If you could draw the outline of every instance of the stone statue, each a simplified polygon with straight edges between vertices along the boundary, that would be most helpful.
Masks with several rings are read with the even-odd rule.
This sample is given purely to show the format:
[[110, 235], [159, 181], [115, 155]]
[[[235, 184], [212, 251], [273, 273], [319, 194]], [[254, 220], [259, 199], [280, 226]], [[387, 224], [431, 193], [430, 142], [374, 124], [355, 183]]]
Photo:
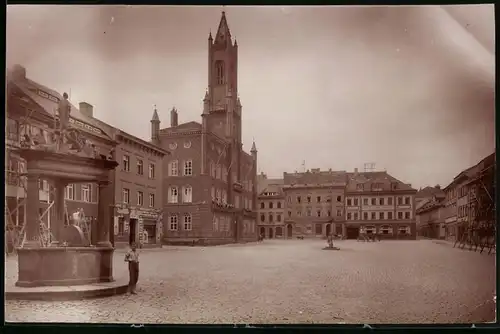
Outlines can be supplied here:
[[69, 124], [69, 119], [71, 110], [71, 106], [68, 100], [68, 95], [69, 94], [65, 93], [63, 94], [63, 98], [59, 103], [58, 108], [58, 112], [60, 124], [60, 130], [63, 131], [67, 129]]

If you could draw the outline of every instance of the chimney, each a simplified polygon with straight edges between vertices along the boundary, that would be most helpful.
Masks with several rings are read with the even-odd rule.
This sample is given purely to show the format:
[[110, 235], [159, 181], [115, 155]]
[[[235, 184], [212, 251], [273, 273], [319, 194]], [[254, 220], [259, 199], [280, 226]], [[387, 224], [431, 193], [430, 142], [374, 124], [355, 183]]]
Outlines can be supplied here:
[[358, 172], [358, 168], [354, 168], [354, 173], [357, 174]]
[[26, 68], [18, 64], [17, 64], [12, 67], [11, 73], [14, 80], [22, 80], [26, 79]]
[[178, 126], [178, 113], [174, 106], [174, 108], [171, 111], [171, 127], [174, 127]]
[[79, 105], [79, 110], [83, 115], [88, 117], [93, 118], [93, 106], [90, 104], [86, 102], [80, 102]]
[[440, 190], [441, 188], [439, 184], [438, 183], [435, 187], [435, 189], [436, 189]]

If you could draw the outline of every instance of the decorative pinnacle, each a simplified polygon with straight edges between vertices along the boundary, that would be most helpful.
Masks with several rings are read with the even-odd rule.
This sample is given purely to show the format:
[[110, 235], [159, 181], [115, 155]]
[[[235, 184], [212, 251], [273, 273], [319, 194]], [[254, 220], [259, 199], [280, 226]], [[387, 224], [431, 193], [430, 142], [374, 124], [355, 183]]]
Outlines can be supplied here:
[[158, 121], [158, 122], [160, 121], [159, 118], [157, 111], [156, 104], [154, 106], [153, 104], [154, 110], [152, 118], [152, 121]]

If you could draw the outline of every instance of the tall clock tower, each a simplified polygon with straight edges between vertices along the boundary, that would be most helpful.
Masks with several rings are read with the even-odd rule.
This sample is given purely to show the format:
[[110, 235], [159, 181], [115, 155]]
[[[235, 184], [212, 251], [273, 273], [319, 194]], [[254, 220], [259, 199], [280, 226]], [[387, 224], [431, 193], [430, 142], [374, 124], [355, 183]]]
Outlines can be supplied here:
[[215, 38], [213, 38], [211, 32], [208, 39], [208, 92], [209, 126], [210, 130], [237, 144], [241, 144], [241, 105], [238, 95], [237, 75], [238, 55], [238, 46], [236, 40], [233, 41], [226, 18], [225, 12], [223, 12]]

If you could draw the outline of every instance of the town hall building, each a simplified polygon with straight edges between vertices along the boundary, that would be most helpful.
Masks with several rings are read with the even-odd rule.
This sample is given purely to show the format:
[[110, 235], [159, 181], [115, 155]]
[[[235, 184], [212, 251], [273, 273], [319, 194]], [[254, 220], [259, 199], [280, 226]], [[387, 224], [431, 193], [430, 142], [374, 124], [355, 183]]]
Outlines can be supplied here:
[[257, 240], [256, 214], [257, 188], [257, 150], [254, 142], [249, 154], [243, 150], [242, 139], [242, 107], [238, 94], [237, 76], [238, 60], [238, 46], [236, 40], [233, 42], [224, 11], [215, 38], [210, 34], [208, 39], [209, 75], [209, 84], [203, 100], [204, 105], [200, 123], [195, 121], [183, 123], [178, 122], [179, 113], [175, 108], [170, 111], [170, 127], [160, 129], [160, 120], [156, 109], [151, 120], [151, 142], [169, 151], [171, 155], [165, 157], [163, 176], [163, 214], [164, 228], [163, 241], [168, 244], [217, 244]]

